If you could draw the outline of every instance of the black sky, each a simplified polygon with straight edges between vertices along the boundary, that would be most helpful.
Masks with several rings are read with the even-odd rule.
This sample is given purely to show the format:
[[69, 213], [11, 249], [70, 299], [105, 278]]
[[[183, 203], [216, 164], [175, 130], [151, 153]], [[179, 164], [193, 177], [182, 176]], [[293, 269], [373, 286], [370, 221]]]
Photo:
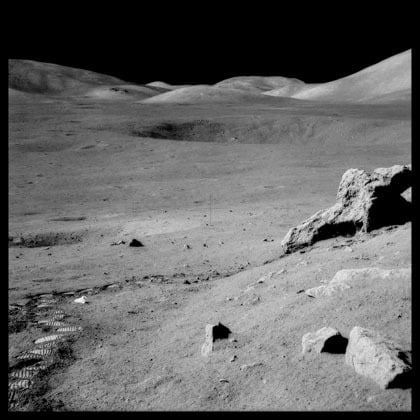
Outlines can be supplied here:
[[368, 13], [367, 9], [356, 9], [356, 13], [351, 13], [342, 6], [333, 17], [324, 13], [322, 19], [302, 7], [303, 13], [296, 15], [283, 8], [269, 10], [256, 8], [248, 10], [245, 17], [239, 13], [228, 14], [225, 9], [213, 10], [196, 10], [194, 15], [178, 11], [172, 12], [159, 4], [152, 11], [144, 8], [126, 9], [114, 5], [113, 9], [79, 9], [74, 5], [71, 10], [56, 3], [56, 7], [62, 7], [62, 12], [55, 10], [54, 17], [40, 10], [38, 6], [32, 10], [25, 9], [9, 32], [9, 58], [22, 58], [48, 62], [92, 70], [139, 83], [161, 80], [171, 83], [214, 83], [226, 78], [241, 75], [266, 75], [295, 77], [306, 82], [324, 82], [343, 77], [400, 52], [412, 48], [410, 11], [394, 9], [386, 16]]

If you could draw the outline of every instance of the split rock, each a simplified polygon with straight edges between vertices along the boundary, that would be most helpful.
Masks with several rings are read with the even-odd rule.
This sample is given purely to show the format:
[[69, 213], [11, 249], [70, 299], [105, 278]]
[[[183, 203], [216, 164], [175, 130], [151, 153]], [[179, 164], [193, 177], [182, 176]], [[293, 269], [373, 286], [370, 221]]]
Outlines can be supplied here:
[[368, 232], [385, 226], [403, 224], [411, 220], [411, 204], [401, 194], [412, 185], [412, 176], [411, 165], [396, 165], [389, 168], [379, 168], [371, 173], [357, 169], [349, 169], [343, 175], [337, 193], [337, 203], [328, 209], [319, 211], [297, 226], [289, 230], [282, 242], [282, 246], [285, 253], [290, 253], [313, 244], [318, 241], [339, 236], [353, 235], [358, 231]]
[[373, 380], [383, 389], [400, 387], [405, 388], [411, 386], [411, 374], [412, 370], [411, 361], [411, 355], [409, 351], [404, 351], [401, 346], [382, 336], [376, 332], [371, 330], [356, 326], [351, 330], [348, 344], [345, 356], [346, 363], [354, 368], [356, 372]]

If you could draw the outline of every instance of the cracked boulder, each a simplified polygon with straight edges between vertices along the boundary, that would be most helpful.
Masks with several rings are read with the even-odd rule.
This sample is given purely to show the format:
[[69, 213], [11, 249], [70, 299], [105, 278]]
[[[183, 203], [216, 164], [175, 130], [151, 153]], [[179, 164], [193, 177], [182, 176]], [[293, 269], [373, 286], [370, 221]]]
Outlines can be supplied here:
[[412, 184], [412, 176], [411, 165], [395, 165], [389, 168], [378, 168], [371, 173], [358, 169], [349, 169], [343, 175], [337, 193], [337, 203], [328, 209], [319, 211], [297, 226], [289, 230], [282, 242], [282, 246], [285, 253], [290, 253], [313, 244], [318, 241], [339, 236], [353, 236], [357, 231], [368, 232], [385, 226], [403, 224], [411, 220], [411, 203], [402, 196]]
[[359, 374], [374, 380], [382, 389], [395, 388], [406, 388], [411, 387], [411, 377], [412, 373], [411, 356], [411, 352], [403, 350], [401, 346], [382, 336], [374, 331], [356, 326], [351, 330], [345, 356], [345, 362], [352, 367]]

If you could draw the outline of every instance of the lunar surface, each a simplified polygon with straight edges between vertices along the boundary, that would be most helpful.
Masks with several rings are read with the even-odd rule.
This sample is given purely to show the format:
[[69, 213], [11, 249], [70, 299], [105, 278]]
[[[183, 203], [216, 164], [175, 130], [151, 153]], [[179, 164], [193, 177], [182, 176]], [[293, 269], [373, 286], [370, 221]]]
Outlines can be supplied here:
[[[411, 163], [411, 51], [406, 51], [340, 80], [314, 85], [297, 79], [274, 76], [237, 77], [211, 84], [173, 86], [161, 80], [142, 85], [89, 71], [25, 60], [9, 60], [9, 410], [24, 411], [262, 410], [277, 411], [411, 411], [411, 384], [383, 389], [373, 379], [356, 372], [340, 352], [302, 353], [302, 337], [326, 327], [336, 328], [347, 339], [355, 326], [372, 330], [398, 344], [405, 351], [411, 351], [411, 281], [405, 277], [365, 280], [325, 297], [311, 297], [304, 291], [328, 283], [339, 270], [365, 268], [400, 269], [411, 268], [411, 222], [323, 240], [297, 252], [284, 254], [281, 243], [288, 231], [315, 213], [334, 205], [341, 177], [350, 167], [371, 171]], [[230, 331], [225, 336], [210, 335], [210, 326], [220, 323]]]

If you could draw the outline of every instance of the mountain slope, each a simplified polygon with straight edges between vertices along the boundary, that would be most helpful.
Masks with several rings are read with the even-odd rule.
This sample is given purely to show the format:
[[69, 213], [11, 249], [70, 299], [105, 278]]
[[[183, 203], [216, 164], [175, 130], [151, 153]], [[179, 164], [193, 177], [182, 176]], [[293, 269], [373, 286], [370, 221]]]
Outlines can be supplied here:
[[9, 59], [9, 87], [16, 90], [31, 93], [40, 93], [53, 94], [62, 93], [79, 92], [95, 86], [115, 84], [122, 84], [126, 82], [111, 76], [105, 75], [90, 71], [52, 64], [27, 60]]
[[[347, 77], [326, 83], [313, 85], [306, 85], [296, 92], [292, 93], [291, 97], [299, 99], [310, 100], [316, 100], [338, 102], [370, 102], [382, 97], [382, 101], [391, 101], [403, 98], [409, 99], [411, 95], [407, 95], [411, 90], [411, 49], [402, 53], [398, 54]], [[274, 91], [266, 92], [267, 95], [280, 96], [284, 92], [280, 91]]]

